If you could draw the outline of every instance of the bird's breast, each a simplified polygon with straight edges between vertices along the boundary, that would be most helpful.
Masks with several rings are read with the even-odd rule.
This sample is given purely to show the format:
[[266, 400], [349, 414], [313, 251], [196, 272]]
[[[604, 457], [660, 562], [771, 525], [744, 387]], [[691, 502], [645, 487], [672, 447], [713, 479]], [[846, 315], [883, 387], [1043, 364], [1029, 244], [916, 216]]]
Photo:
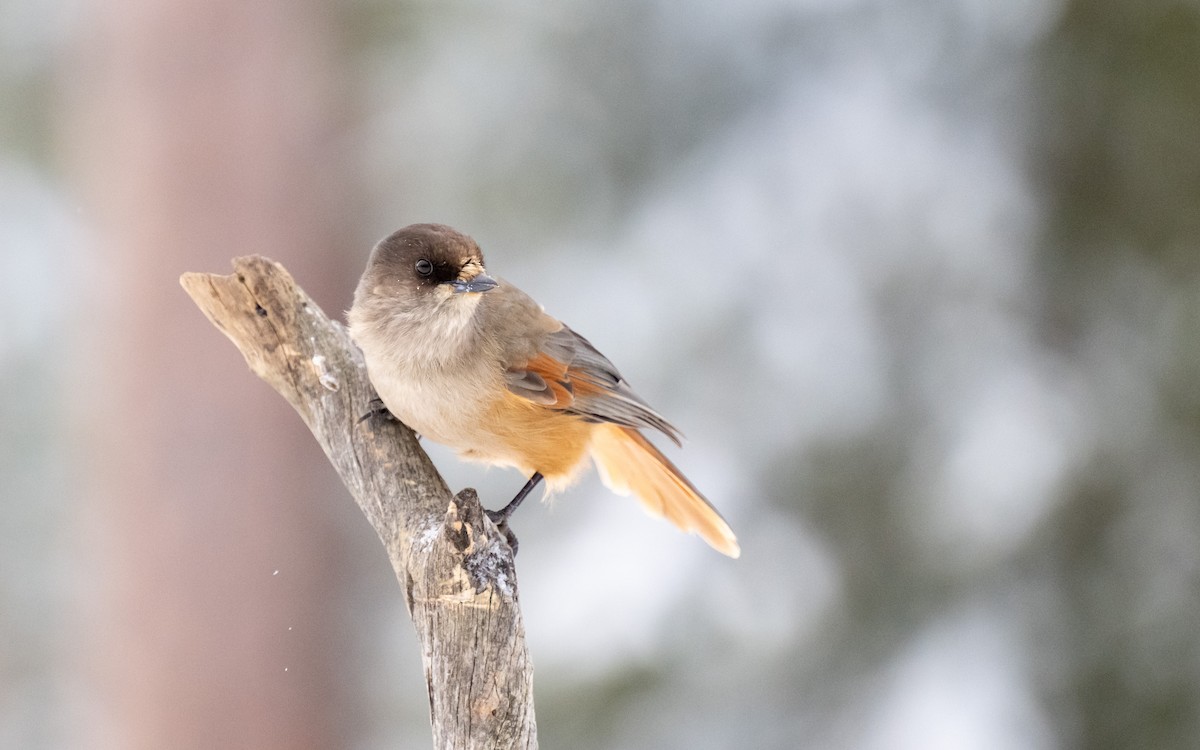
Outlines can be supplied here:
[[411, 428], [425, 437], [460, 451], [474, 448], [480, 415], [486, 412], [498, 382], [498, 377], [476, 370], [461, 372], [445, 371], [437, 372], [414, 370], [378, 365], [373, 368], [368, 358], [368, 372], [373, 385], [389, 411]]

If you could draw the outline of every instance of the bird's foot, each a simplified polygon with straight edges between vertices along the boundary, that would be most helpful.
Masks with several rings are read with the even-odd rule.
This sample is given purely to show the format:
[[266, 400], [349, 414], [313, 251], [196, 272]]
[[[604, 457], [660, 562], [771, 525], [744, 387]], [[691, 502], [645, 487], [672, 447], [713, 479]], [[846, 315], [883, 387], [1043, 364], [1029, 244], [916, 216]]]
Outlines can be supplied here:
[[484, 509], [485, 513], [503, 535], [512, 552], [514, 559], [517, 554], [519, 546], [519, 541], [508, 522], [510, 513], [507, 505], [506, 508], [496, 511]]
[[515, 557], [518, 547], [518, 540], [509, 526], [509, 519], [525, 498], [543, 479], [541, 472], [535, 472], [514, 498], [499, 511], [484, 510], [487, 515], [504, 535], [510, 546]]
[[389, 421], [397, 421], [397, 418], [390, 411], [384, 403], [379, 397], [375, 397], [368, 403], [369, 411], [358, 419], [358, 424], [375, 417], [383, 417]]

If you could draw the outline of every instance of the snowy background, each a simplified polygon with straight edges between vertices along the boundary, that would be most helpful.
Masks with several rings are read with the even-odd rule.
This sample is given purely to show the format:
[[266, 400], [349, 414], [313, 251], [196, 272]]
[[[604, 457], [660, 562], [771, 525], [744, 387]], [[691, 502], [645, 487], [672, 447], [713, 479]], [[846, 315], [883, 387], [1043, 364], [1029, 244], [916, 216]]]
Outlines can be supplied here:
[[[1200, 731], [1200, 6], [1164, 0], [819, 0], [564, 2], [308, 2], [38, 0], [0, 5], [0, 557], [0, 748], [427, 747], [426, 696], [414, 637], [384, 554], [293, 413], [255, 378], [176, 286], [183, 270], [226, 271], [229, 257], [258, 251], [283, 262], [331, 315], [345, 310], [373, 242], [418, 220], [449, 223], [479, 240], [490, 272], [516, 283], [593, 342], [689, 440], [671, 455], [738, 532], [744, 556], [732, 562], [606, 492], [593, 476], [550, 504], [518, 513], [520, 589], [535, 667], [538, 726], [545, 748], [810, 748], [888, 750], [1192, 747]], [[475, 486], [498, 507], [525, 481], [515, 473], [461, 464], [436, 445], [429, 449], [452, 487]]]

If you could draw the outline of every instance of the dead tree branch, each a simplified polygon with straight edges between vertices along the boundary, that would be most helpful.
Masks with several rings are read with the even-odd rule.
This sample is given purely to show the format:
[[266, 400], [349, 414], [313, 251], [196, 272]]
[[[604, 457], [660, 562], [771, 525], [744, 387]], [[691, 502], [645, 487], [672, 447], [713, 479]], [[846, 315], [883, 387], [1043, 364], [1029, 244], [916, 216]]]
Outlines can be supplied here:
[[235, 343], [254, 373], [276, 389], [301, 415], [383, 543], [402, 587], [422, 647], [436, 748], [536, 748], [531, 666], [526, 646], [511, 552], [501, 535], [483, 513], [473, 489], [453, 496], [407, 426], [378, 418], [359, 422], [374, 394], [360, 353], [341, 324], [330, 320], [297, 285], [281, 265], [258, 255], [233, 259], [234, 275], [186, 273], [180, 283], [210, 321]]

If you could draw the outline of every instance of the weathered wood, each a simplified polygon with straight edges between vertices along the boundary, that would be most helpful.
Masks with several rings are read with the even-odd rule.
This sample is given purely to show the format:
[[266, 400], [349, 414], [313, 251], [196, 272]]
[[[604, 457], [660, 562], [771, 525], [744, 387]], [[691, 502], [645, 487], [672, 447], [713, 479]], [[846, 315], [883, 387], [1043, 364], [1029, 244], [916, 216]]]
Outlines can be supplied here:
[[383, 543], [403, 589], [422, 648], [430, 699], [435, 748], [533, 748], [537, 747], [532, 691], [532, 668], [525, 641], [511, 550], [483, 511], [472, 489], [453, 496], [408, 427], [380, 417], [359, 421], [374, 394], [359, 351], [342, 325], [329, 319], [297, 285], [281, 265], [258, 255], [233, 259], [234, 275], [186, 273], [180, 283], [213, 324], [234, 342], [253, 371], [286, 398], [305, 421]]

